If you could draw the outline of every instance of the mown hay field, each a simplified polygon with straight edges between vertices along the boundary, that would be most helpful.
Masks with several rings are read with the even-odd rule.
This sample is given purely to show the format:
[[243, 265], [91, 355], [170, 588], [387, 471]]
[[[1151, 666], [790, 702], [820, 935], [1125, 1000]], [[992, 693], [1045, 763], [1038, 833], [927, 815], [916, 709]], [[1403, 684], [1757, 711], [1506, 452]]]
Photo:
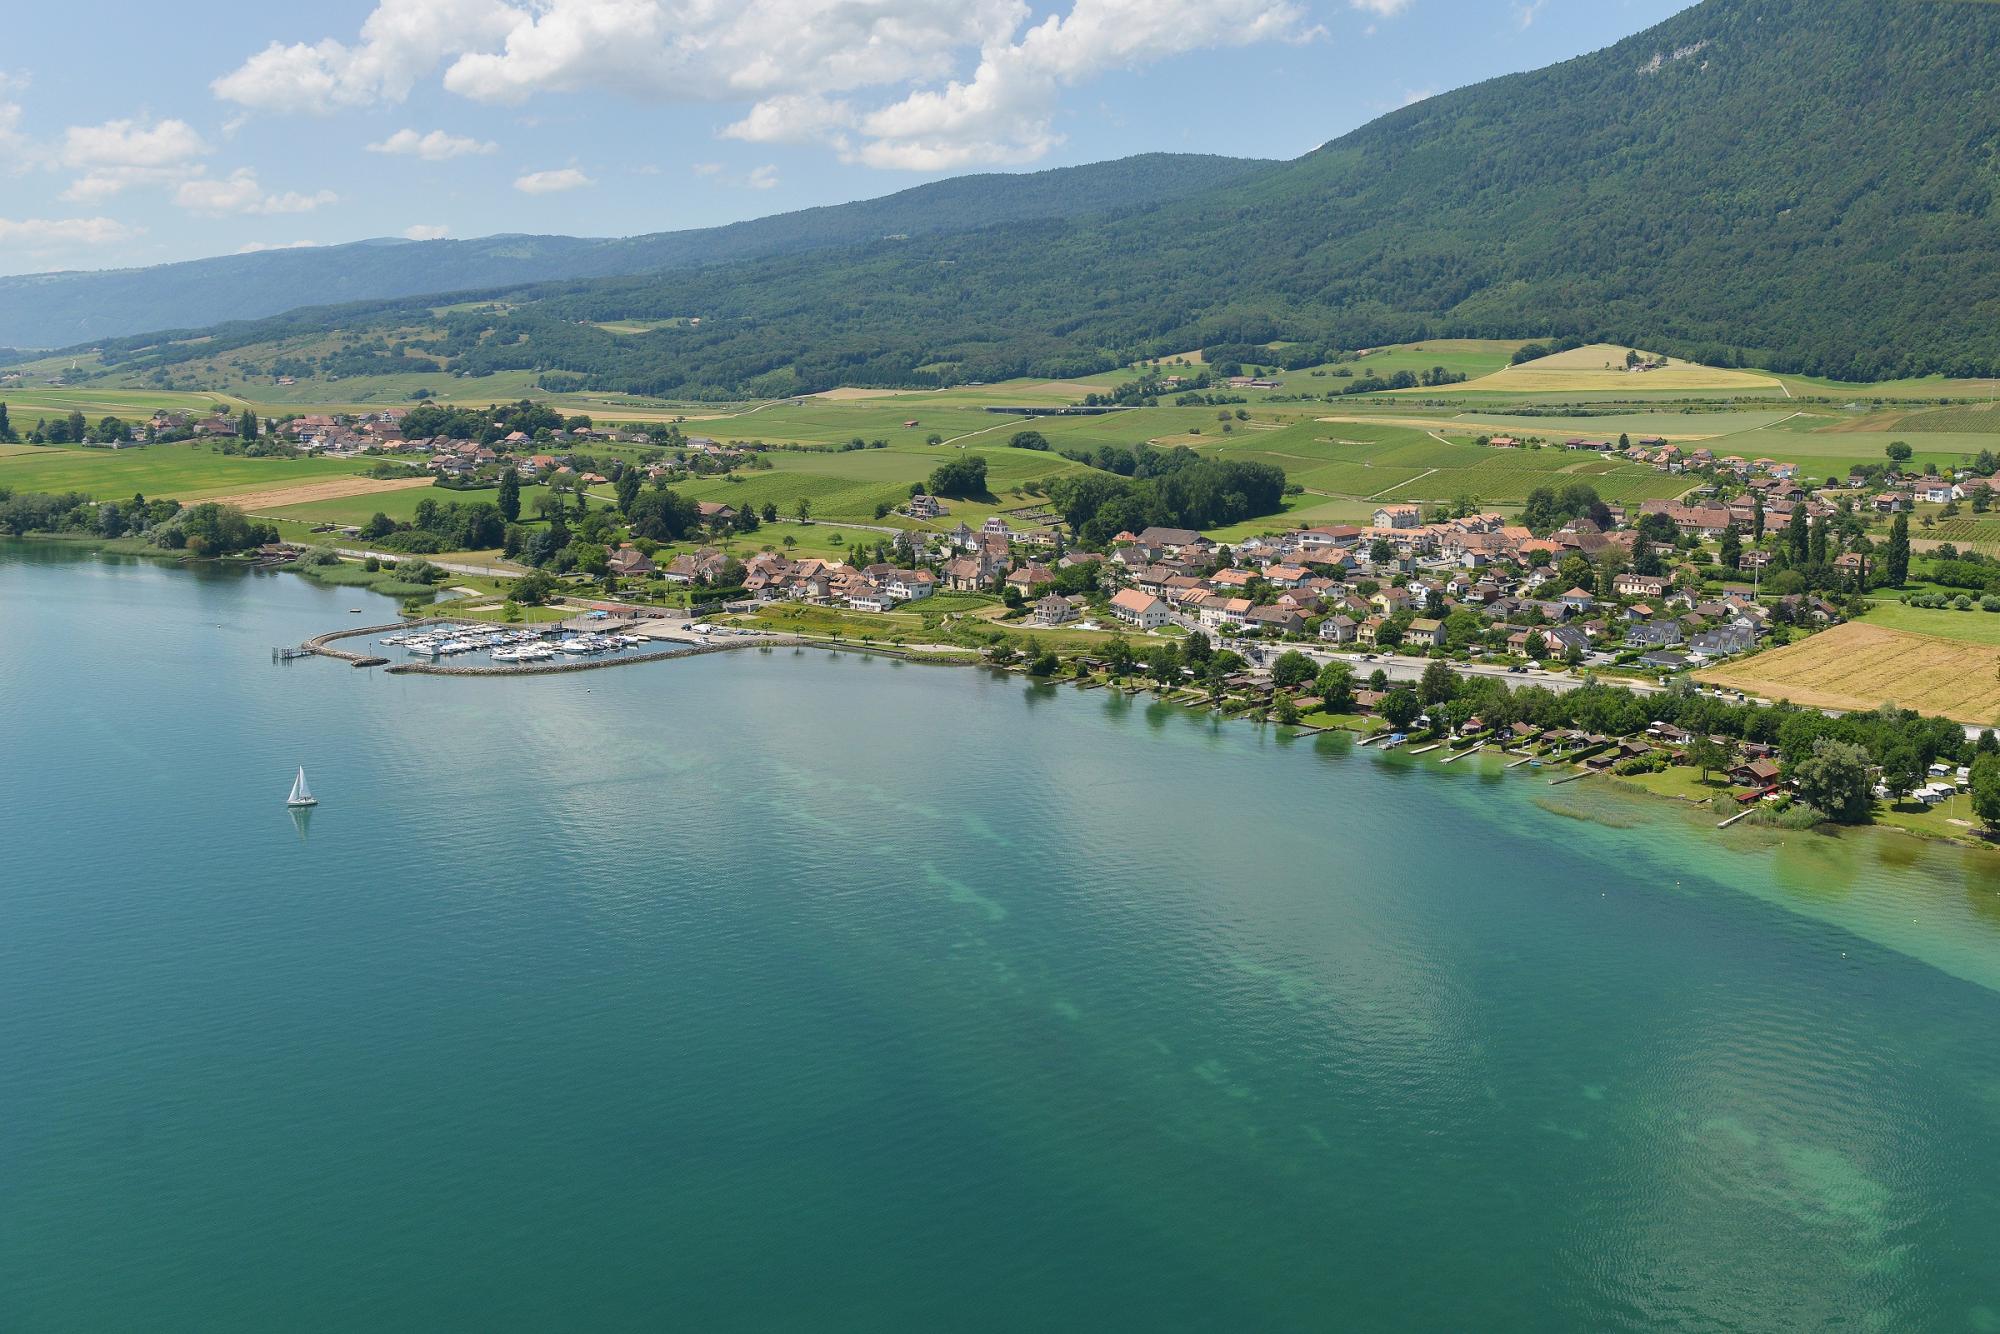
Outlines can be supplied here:
[[1853, 711], [1874, 709], [1886, 702], [1976, 725], [2000, 725], [2000, 647], [1859, 622], [1842, 625], [1789, 646], [1698, 673], [1697, 680], [1805, 706]]
[[[1664, 369], [1645, 372], [1627, 372], [1623, 367], [1628, 348], [1605, 344], [1583, 347], [1507, 368], [1482, 378], [1450, 387], [1449, 393], [1483, 392], [1530, 393], [1624, 389], [1637, 396], [1650, 391], [1669, 390], [1782, 391], [1777, 380], [1761, 374], [1717, 368], [1671, 359]], [[1437, 394], [1437, 390], [1406, 390], [1410, 394]]]

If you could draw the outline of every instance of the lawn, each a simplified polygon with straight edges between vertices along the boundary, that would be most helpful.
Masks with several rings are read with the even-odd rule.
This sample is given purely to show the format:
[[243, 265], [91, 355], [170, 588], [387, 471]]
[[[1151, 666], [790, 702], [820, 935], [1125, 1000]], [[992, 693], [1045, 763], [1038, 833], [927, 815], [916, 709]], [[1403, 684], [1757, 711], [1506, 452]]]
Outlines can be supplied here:
[[[2000, 649], [1991, 642], [1915, 632], [1875, 622], [1873, 612], [1869, 620], [1839, 626], [1785, 647], [1697, 673], [1695, 679], [1809, 707], [1855, 710], [1872, 710], [1886, 702], [1976, 725], [2000, 723]], [[1933, 613], [1955, 619], [1936, 625], [1980, 626], [1985, 613]]]

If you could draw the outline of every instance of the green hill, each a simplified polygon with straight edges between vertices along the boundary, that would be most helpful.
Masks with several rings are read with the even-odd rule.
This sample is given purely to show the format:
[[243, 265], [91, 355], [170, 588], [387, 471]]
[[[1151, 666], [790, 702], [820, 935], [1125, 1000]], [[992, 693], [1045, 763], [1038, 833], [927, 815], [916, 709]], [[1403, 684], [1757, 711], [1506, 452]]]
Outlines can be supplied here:
[[1195, 155], [1152, 154], [1105, 163], [1031, 173], [973, 175], [916, 187], [880, 199], [816, 208], [714, 228], [611, 239], [518, 235], [421, 242], [381, 239], [343, 245], [227, 256], [137, 269], [0, 276], [0, 344], [45, 348], [140, 332], [265, 317], [298, 307], [616, 274], [662, 271], [872, 241], [887, 235], [932, 235], [1021, 220], [1101, 213], [1149, 205], [1260, 174], [1276, 163]]
[[[1305, 364], [1329, 350], [1442, 337], [1571, 337], [1648, 347], [1716, 365], [1751, 365], [1855, 380], [2000, 369], [2000, 248], [1993, 194], [2000, 163], [2000, 6], [1980, 0], [1707, 0], [1643, 34], [1559, 66], [1462, 89], [1396, 112], [1280, 168], [1107, 217], [1084, 210], [982, 228], [776, 255], [675, 273], [548, 284], [513, 292], [507, 313], [453, 315], [424, 346], [456, 372], [554, 371], [593, 388], [681, 395], [777, 394], [844, 384], [912, 385], [1108, 369], [1133, 356], [1207, 347], [1213, 359], [1281, 341], [1291, 346], [1253, 359]], [[223, 329], [202, 355], [335, 324], [365, 339], [422, 313], [386, 303]], [[128, 370], [149, 371], [192, 354], [134, 339], [106, 350]], [[634, 340], [592, 326], [597, 322], [689, 317], [702, 323]]]

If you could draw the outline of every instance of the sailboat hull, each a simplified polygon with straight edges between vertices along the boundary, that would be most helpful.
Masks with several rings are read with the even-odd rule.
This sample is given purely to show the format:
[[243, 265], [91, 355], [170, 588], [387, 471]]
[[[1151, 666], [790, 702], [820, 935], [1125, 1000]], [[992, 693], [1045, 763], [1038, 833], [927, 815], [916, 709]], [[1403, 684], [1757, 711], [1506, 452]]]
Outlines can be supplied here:
[[291, 808], [299, 808], [312, 807], [318, 805], [317, 798], [308, 798], [302, 799], [288, 799], [286, 805]]

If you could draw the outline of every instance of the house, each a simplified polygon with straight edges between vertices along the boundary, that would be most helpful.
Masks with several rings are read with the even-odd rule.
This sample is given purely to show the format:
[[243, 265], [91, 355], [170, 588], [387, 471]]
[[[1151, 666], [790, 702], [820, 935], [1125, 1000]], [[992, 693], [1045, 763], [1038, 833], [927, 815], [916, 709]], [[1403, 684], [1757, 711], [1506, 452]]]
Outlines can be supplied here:
[[1688, 641], [1689, 651], [1696, 657], [1705, 659], [1728, 656], [1749, 651], [1756, 643], [1756, 629], [1750, 622], [1741, 620], [1695, 634]]
[[1031, 595], [1042, 587], [1054, 581], [1054, 576], [1044, 565], [1034, 561], [1030, 561], [1008, 575], [1005, 582], [1006, 587], [1015, 589], [1025, 595]]
[[932, 496], [920, 492], [911, 496], [906, 511], [909, 517], [919, 519], [931, 519], [944, 516], [949, 512], [944, 503]]
[[1446, 644], [1446, 633], [1443, 623], [1437, 619], [1419, 618], [1412, 621], [1404, 635], [1405, 644], [1430, 648], [1440, 648]]
[[733, 524], [738, 516], [738, 512], [734, 507], [718, 502], [698, 502], [700, 517], [705, 524], [720, 525]]
[[1034, 605], [1032, 616], [1033, 622], [1036, 626], [1049, 627], [1061, 625], [1075, 618], [1077, 612], [1070, 600], [1058, 594], [1052, 594], [1038, 600]]
[[1273, 605], [1253, 607], [1247, 614], [1245, 623], [1260, 627], [1269, 633], [1290, 634], [1304, 633], [1305, 618], [1294, 609]]
[[1573, 612], [1580, 613], [1589, 611], [1595, 604], [1594, 598], [1590, 592], [1581, 588], [1573, 587], [1561, 595], [1557, 600], [1564, 607]]
[[1684, 638], [1683, 626], [1677, 621], [1668, 620], [1638, 624], [1629, 627], [1625, 643], [1628, 648], [1649, 649], [1671, 648], [1680, 645]]
[[1203, 628], [1209, 630], [1219, 630], [1225, 627], [1239, 629], [1245, 625], [1253, 605], [1248, 598], [1229, 598], [1211, 594], [1198, 603], [1200, 621]]
[[1177, 556], [1192, 552], [1205, 554], [1213, 549], [1214, 543], [1200, 533], [1192, 530], [1158, 527], [1148, 527], [1138, 534], [1135, 540], [1137, 545], [1143, 548], [1162, 550], [1170, 555]]
[[1348, 616], [1340, 614], [1325, 617], [1320, 626], [1319, 636], [1322, 640], [1336, 644], [1345, 644], [1355, 642], [1358, 630], [1358, 623]]
[[649, 556], [635, 548], [621, 546], [607, 556], [607, 567], [612, 574], [623, 577], [645, 575], [655, 572], [656, 566]]
[[926, 570], [892, 570], [882, 580], [884, 590], [897, 602], [909, 602], [930, 597], [935, 590], [936, 576]]
[[1618, 575], [1614, 581], [1614, 590], [1620, 597], [1659, 598], [1665, 594], [1667, 586], [1666, 579], [1626, 572]]
[[1126, 589], [1114, 595], [1110, 602], [1110, 609], [1114, 615], [1146, 631], [1157, 629], [1172, 622], [1171, 609], [1161, 599], [1135, 589]]
[[1780, 781], [1781, 772], [1777, 763], [1768, 759], [1753, 759], [1742, 762], [1728, 773], [1732, 781], [1741, 785], [1761, 789], [1773, 787]]
[[1918, 484], [1916, 491], [1917, 498], [1922, 502], [1942, 505], [1961, 498], [1959, 490], [1952, 482], [1931, 479]]
[[1389, 505], [1374, 510], [1373, 527], [1380, 529], [1403, 530], [1418, 528], [1421, 523], [1421, 511], [1417, 505]]

